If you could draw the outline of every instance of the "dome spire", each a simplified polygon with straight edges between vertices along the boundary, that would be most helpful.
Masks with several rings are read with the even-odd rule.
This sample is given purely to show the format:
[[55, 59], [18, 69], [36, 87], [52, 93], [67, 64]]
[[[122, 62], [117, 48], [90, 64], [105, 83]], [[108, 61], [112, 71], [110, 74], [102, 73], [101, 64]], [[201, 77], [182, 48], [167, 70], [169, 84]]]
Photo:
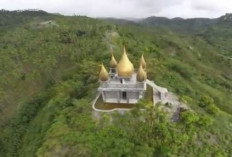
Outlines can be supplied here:
[[99, 74], [99, 80], [103, 81], [107, 81], [109, 79], [109, 75], [103, 64], [101, 66], [101, 70]]
[[142, 82], [146, 80], [147, 79], [147, 75], [142, 66], [142, 64], [140, 64], [137, 74], [137, 81]]
[[124, 51], [120, 61], [119, 62], [118, 66], [117, 67], [118, 74], [119, 76], [130, 77], [134, 72], [134, 67], [130, 60], [129, 59], [127, 55], [125, 47], [124, 46]]
[[118, 63], [117, 62], [113, 54], [112, 52], [110, 64], [110, 68], [116, 68]]
[[142, 55], [140, 59], [140, 66], [141, 64], [143, 68], [146, 69], [146, 62], [143, 55]]
[[124, 45], [123, 49], [123, 53], [126, 54], [126, 49]]

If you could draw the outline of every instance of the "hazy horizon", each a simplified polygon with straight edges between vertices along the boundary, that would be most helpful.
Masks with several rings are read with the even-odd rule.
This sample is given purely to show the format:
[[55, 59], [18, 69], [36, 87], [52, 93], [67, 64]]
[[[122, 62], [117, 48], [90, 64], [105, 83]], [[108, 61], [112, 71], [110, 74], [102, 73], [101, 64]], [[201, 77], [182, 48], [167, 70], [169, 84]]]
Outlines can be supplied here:
[[42, 0], [38, 1], [34, 0], [11, 0], [13, 1], [5, 0], [1, 0], [0, 5], [0, 9], [11, 10], [15, 10], [36, 9], [43, 10], [50, 13], [58, 13], [64, 15], [79, 15], [97, 18], [143, 18], [153, 16], [172, 18], [180, 17], [183, 18], [216, 18], [228, 13], [232, 13], [232, 1], [228, 0], [221, 0], [220, 2], [216, 0], [205, 0], [204, 2], [201, 0], [155, 0], [157, 1], [149, 0], [145, 0], [141, 1], [137, 0], [101, 0], [96, 1], [92, 0], [79, 1], [71, 0]]

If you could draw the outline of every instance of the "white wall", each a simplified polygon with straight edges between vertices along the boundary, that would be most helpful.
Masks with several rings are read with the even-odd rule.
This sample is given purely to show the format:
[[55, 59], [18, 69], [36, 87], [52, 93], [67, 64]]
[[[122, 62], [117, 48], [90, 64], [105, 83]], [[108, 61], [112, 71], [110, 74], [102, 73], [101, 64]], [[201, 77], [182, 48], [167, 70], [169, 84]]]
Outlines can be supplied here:
[[126, 91], [127, 93], [127, 99], [125, 100], [122, 99], [122, 91], [105, 91], [103, 92], [104, 96], [102, 97], [105, 97], [105, 101], [108, 102], [114, 102], [116, 103], [124, 101], [129, 102], [137, 102], [137, 101], [139, 98], [139, 92], [137, 91], [138, 92], [132, 91]]

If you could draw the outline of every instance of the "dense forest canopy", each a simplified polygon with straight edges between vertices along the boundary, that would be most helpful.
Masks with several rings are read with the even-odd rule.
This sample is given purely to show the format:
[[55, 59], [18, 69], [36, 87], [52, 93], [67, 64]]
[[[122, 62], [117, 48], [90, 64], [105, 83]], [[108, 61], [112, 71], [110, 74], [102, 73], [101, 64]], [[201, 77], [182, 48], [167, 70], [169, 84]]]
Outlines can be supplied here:
[[[198, 156], [229, 157], [232, 153], [232, 69], [231, 48], [232, 32], [230, 28], [232, 21], [224, 16], [220, 20], [200, 19], [187, 20], [181, 21], [176, 31], [176, 23], [157, 25], [147, 22], [129, 22], [124, 20], [100, 19], [95, 19], [79, 16], [66, 16], [50, 14], [43, 11], [28, 10], [24, 11], [12, 11], [1, 10], [0, 15], [0, 125], [1, 129], [0, 136], [0, 156], [7, 157], [24, 157], [37, 156], [41, 157], [74, 156], [157, 156], [177, 157], [182, 156], [194, 157]], [[117, 60], [121, 55], [123, 45], [126, 45], [130, 59], [136, 66], [139, 57], [143, 54], [147, 62], [148, 78], [165, 87], [177, 95], [181, 101], [187, 104], [192, 109], [182, 113], [179, 121], [175, 123], [169, 121], [165, 112], [145, 101], [141, 101], [129, 112], [122, 115], [117, 113], [109, 114], [99, 113], [99, 118], [95, 118], [90, 104], [97, 94], [98, 80], [98, 73], [101, 63], [108, 66], [112, 49]], [[189, 29], [192, 23], [201, 23], [193, 29]], [[146, 108], [142, 113], [141, 107]]]

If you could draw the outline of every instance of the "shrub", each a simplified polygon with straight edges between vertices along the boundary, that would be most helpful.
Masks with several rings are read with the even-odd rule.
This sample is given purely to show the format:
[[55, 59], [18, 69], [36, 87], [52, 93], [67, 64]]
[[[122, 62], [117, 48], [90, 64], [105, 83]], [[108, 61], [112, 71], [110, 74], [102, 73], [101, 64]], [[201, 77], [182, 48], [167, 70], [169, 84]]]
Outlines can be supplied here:
[[199, 119], [198, 115], [194, 112], [190, 111], [185, 111], [187, 112], [182, 112], [180, 116], [181, 116], [181, 120], [185, 123], [187, 124], [191, 124], [197, 122]]
[[217, 113], [218, 115], [219, 109], [216, 105], [212, 104], [210, 105], [206, 108], [208, 113], [216, 115]]
[[208, 116], [204, 116], [206, 115], [203, 116], [202, 115], [197, 123], [201, 126], [207, 127], [213, 124], [213, 119]]
[[202, 96], [198, 104], [199, 104], [200, 107], [205, 107], [210, 105], [215, 103], [214, 102], [214, 101], [211, 97], [207, 96]]
[[214, 100], [210, 97], [208, 96], [205, 96], [201, 97], [201, 98], [198, 104], [200, 105], [198, 106], [205, 108], [206, 111], [211, 114], [215, 114], [214, 115], [218, 113], [219, 112], [219, 108], [214, 104]]
[[192, 98], [188, 96], [184, 95], [180, 97], [180, 101], [186, 104], [191, 103], [192, 102]]

